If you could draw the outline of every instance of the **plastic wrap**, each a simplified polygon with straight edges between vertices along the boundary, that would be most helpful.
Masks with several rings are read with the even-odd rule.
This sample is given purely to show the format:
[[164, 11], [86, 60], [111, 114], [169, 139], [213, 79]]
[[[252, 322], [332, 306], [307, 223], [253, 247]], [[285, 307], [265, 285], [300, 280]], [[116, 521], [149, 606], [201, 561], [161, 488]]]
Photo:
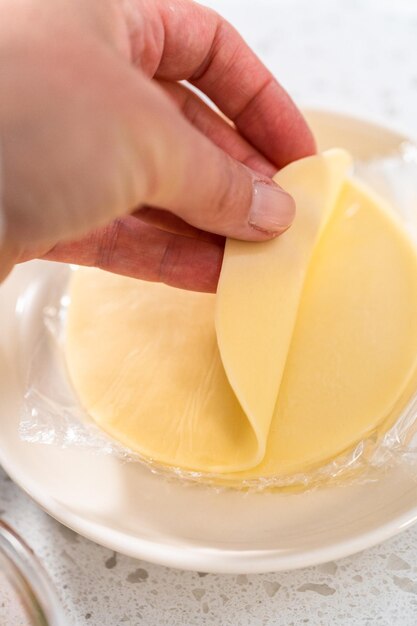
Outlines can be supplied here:
[[[387, 429], [383, 424], [366, 438], [330, 461], [303, 474], [272, 476], [231, 483], [224, 480], [221, 475], [217, 475], [185, 470], [177, 467], [163, 466], [132, 451], [111, 438], [94, 423], [80, 405], [69, 381], [66, 369], [63, 348], [66, 318], [69, 302], [67, 291], [69, 274], [77, 269], [66, 267], [60, 293], [55, 292], [43, 309], [43, 322], [45, 330], [34, 349], [27, 368], [24, 398], [19, 429], [21, 438], [26, 441], [65, 447], [75, 446], [87, 448], [96, 453], [111, 454], [126, 462], [144, 463], [151, 471], [182, 480], [257, 490], [276, 488], [287, 489], [309, 489], [325, 484], [352, 481], [371, 481], [394, 465], [401, 463], [413, 472], [417, 471], [417, 391], [393, 425]], [[355, 175], [366, 182], [388, 201], [399, 215], [411, 237], [417, 246], [417, 146], [406, 142], [395, 155], [376, 160], [355, 163]]]

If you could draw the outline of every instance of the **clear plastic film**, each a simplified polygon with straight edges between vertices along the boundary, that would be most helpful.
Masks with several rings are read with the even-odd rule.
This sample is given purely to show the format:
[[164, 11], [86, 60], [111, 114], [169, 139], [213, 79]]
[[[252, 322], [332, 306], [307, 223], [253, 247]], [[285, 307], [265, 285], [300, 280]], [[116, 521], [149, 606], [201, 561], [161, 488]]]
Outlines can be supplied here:
[[[98, 427], [81, 406], [71, 385], [65, 364], [64, 351], [65, 330], [69, 299], [67, 292], [69, 277], [74, 268], [62, 267], [61, 288], [50, 291], [48, 302], [42, 308], [44, 331], [32, 351], [27, 368], [24, 397], [20, 425], [20, 436], [25, 441], [53, 445], [64, 448], [75, 446], [89, 449], [94, 453], [113, 455], [125, 462], [133, 462], [145, 464], [150, 471], [181, 480], [254, 490], [275, 489], [285, 489], [304, 490], [331, 483], [378, 480], [379, 474], [400, 463], [415, 473], [417, 467], [417, 391], [393, 424], [387, 429], [383, 424], [353, 447], [326, 463], [303, 473], [264, 477], [238, 481], [225, 480], [221, 474], [209, 474], [160, 464], [149, 458], [145, 458], [114, 440]], [[366, 182], [391, 204], [400, 217], [412, 240], [417, 244], [417, 147], [410, 143], [404, 143], [398, 152], [387, 157], [372, 161], [355, 163], [355, 175]]]

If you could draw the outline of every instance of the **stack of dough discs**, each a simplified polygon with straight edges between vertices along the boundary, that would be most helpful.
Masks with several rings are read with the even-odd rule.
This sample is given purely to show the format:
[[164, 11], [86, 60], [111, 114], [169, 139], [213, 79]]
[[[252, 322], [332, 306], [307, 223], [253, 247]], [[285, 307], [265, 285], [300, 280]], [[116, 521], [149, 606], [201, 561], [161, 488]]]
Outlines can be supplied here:
[[254, 244], [228, 240], [217, 295], [194, 293], [111, 274], [95, 269], [78, 269], [72, 277], [66, 343], [66, 357], [71, 381], [86, 412], [112, 437], [156, 463], [217, 476], [219, 480], [237, 484], [243, 480], [308, 472], [346, 450], [375, 430], [386, 428], [395, 419], [417, 385], [417, 256], [412, 244], [388, 206], [349, 175], [350, 157], [343, 150], [333, 150], [290, 164], [276, 176], [276, 181], [293, 195], [297, 204], [297, 217], [292, 227], [282, 236], [268, 243]]

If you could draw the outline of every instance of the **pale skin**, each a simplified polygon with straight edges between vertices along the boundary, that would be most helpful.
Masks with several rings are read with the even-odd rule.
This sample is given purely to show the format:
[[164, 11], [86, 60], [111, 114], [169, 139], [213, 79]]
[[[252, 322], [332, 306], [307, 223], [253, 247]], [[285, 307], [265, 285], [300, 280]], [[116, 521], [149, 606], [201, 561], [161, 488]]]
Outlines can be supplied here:
[[[216, 291], [226, 236], [255, 242], [264, 241], [283, 233], [292, 223], [295, 213], [294, 200], [272, 182], [271, 176], [290, 161], [315, 153], [315, 144], [311, 132], [296, 106], [235, 30], [217, 14], [189, 0], [2, 0], [0, 11], [0, 259], [0, 279], [5, 277], [14, 264], [36, 257], [99, 267], [114, 272], [194, 290]], [[181, 81], [185, 80], [207, 95], [217, 106], [220, 113], [213, 111]]]

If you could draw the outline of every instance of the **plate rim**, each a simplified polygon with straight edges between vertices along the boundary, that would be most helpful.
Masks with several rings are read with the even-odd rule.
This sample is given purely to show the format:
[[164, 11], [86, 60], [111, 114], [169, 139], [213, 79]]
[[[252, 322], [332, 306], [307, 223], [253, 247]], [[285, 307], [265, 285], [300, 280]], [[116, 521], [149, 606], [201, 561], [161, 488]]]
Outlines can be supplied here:
[[128, 556], [167, 567], [193, 571], [228, 574], [267, 573], [304, 568], [343, 558], [355, 554], [380, 543], [407, 529], [417, 522], [417, 504], [408, 511], [396, 516], [388, 522], [372, 530], [357, 534], [350, 538], [325, 547], [287, 555], [283, 554], [282, 549], [252, 550], [237, 550], [199, 547], [192, 545], [190, 550], [183, 546], [177, 547], [167, 542], [150, 540], [103, 526], [96, 522], [84, 519], [61, 504], [55, 498], [43, 495], [40, 488], [33, 484], [30, 478], [22, 478], [0, 446], [0, 464], [14, 482], [51, 517], [82, 536], [102, 546]]

